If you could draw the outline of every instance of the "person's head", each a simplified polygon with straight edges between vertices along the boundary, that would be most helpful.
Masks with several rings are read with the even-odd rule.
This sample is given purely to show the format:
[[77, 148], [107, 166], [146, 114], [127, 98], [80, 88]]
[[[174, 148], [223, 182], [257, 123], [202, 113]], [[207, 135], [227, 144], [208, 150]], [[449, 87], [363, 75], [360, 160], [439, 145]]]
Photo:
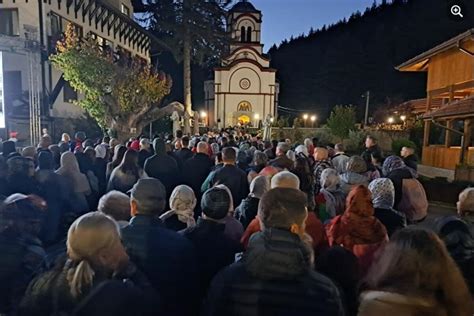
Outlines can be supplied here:
[[253, 164], [256, 166], [266, 166], [267, 162], [268, 162], [268, 158], [267, 157], [264, 153], [260, 151], [256, 151], [254, 154], [253, 160]]
[[300, 145], [296, 147], [295, 151], [296, 155], [302, 154], [306, 156], [307, 158], [309, 155], [308, 147], [304, 145]]
[[160, 155], [165, 155], [166, 153], [166, 148], [165, 143], [161, 138], [157, 138], [153, 140], [153, 145], [155, 152], [155, 154]]
[[105, 136], [102, 138], [102, 142], [100, 142], [104, 145], [107, 145], [108, 146], [111, 139], [109, 136]]
[[371, 193], [368, 188], [363, 185], [357, 185], [352, 188], [348, 195], [346, 199], [346, 207], [345, 214], [349, 215], [352, 214], [362, 217], [368, 217], [373, 216], [374, 212], [373, 205], [371, 199]]
[[109, 146], [111, 150], [114, 150], [116, 147], [117, 146], [120, 144], [119, 140], [115, 138], [111, 138], [109, 142]]
[[208, 154], [208, 144], [205, 142], [204, 141], [200, 141], [197, 145], [197, 153]]
[[369, 135], [369, 136], [366, 137], [365, 143], [365, 147], [368, 148], [375, 146], [377, 143], [377, 141], [375, 137]]
[[88, 146], [84, 151], [85, 156], [90, 160], [88, 161], [94, 162], [96, 157], [96, 152], [94, 148], [90, 146]]
[[286, 155], [289, 150], [290, 150], [290, 145], [285, 142], [279, 142], [276, 148], [276, 155], [278, 156], [282, 156]]
[[110, 278], [114, 272], [119, 272], [128, 264], [129, 258], [121, 242], [119, 227], [114, 220], [100, 212], [92, 212], [83, 215], [74, 221], [69, 229], [67, 239], [67, 254], [72, 263], [67, 270], [66, 275], [70, 290], [73, 297], [78, 297], [91, 287], [94, 280], [95, 271], [105, 271]]
[[7, 160], [8, 172], [9, 178], [14, 179], [19, 176], [24, 177], [33, 177], [35, 174], [35, 168], [33, 160], [28, 158], [22, 157], [14, 157]]
[[219, 221], [225, 218], [228, 214], [231, 207], [231, 197], [225, 189], [219, 186], [216, 186], [206, 191], [203, 195], [201, 201], [201, 207], [203, 214], [203, 218]]
[[265, 193], [261, 198], [258, 209], [258, 218], [261, 224], [262, 230], [274, 228], [288, 230], [297, 235], [303, 237], [305, 230], [305, 222], [308, 214], [306, 209], [307, 199], [305, 194], [299, 190], [290, 188], [274, 188]]
[[336, 153], [344, 153], [345, 149], [343, 144], [341, 143], [337, 143], [334, 147]]
[[367, 165], [364, 159], [360, 156], [351, 156], [347, 163], [346, 171], [361, 174], [367, 172]]
[[237, 156], [236, 154], [236, 150], [235, 149], [230, 147], [227, 147], [222, 150], [222, 159], [224, 163], [224, 164], [228, 164], [230, 165], [235, 164]]
[[128, 149], [125, 153], [125, 154], [121, 163], [118, 167], [124, 172], [131, 172], [136, 174], [134, 175], [138, 177], [138, 167], [139, 169], [138, 162], [138, 152], [132, 149]]
[[384, 159], [381, 153], [382, 152], [375, 152], [371, 154], [371, 163], [375, 166], [382, 166], [384, 161]]
[[65, 143], [69, 143], [71, 139], [69, 134], [67, 133], [63, 133], [61, 137], [61, 141]]
[[474, 189], [472, 186], [471, 188], [467, 188], [462, 191], [459, 195], [459, 198], [457, 204], [457, 208], [458, 214], [462, 216], [466, 214], [473, 213], [474, 213]]
[[250, 185], [250, 192], [251, 196], [260, 199], [263, 195], [265, 193], [270, 189], [270, 187], [268, 179], [266, 176], [259, 175], [253, 179]]
[[314, 155], [313, 156], [316, 162], [317, 161], [323, 161], [329, 159], [329, 153], [327, 149], [323, 147], [316, 147], [314, 151]]
[[401, 157], [405, 158], [409, 156], [414, 154], [415, 151], [414, 148], [406, 146], [402, 147], [402, 148], [400, 153]]
[[35, 148], [31, 146], [30, 146], [23, 148], [22, 153], [21, 152], [22, 157], [29, 158], [33, 160], [36, 160], [36, 153], [37, 153]]
[[304, 146], [308, 149], [313, 146], [313, 142], [310, 138], [306, 138], [304, 141]]
[[191, 214], [193, 214], [195, 208], [197, 203], [196, 197], [192, 188], [186, 185], [178, 185], [172, 192], [169, 202], [171, 210], [179, 211], [183, 212], [186, 211]]
[[182, 138], [183, 136], [183, 131], [181, 130], [177, 130], [176, 133], [176, 138]]
[[38, 156], [38, 169], [41, 170], [53, 170], [54, 168], [54, 163], [53, 154], [47, 151], [41, 151]]
[[189, 148], [190, 140], [191, 139], [187, 136], [185, 136], [181, 138], [182, 149], [183, 148]]
[[393, 235], [376, 262], [372, 266], [367, 276], [366, 285], [371, 289], [393, 292], [408, 296], [422, 296], [436, 299], [438, 304], [450, 315], [471, 315], [471, 299], [465, 282], [458, 268], [450, 256], [441, 240], [433, 232], [414, 227], [410, 227], [401, 230]]
[[117, 221], [129, 221], [131, 216], [130, 207], [130, 198], [125, 194], [119, 191], [114, 190], [107, 193], [101, 197], [99, 201], [97, 210], [111, 217]]
[[2, 144], [2, 156], [6, 158], [12, 153], [15, 153], [16, 151], [16, 149], [15, 142], [11, 141], [4, 141]]
[[328, 190], [326, 191], [332, 192], [338, 189], [340, 184], [340, 178], [336, 170], [331, 168], [327, 168], [322, 171], [320, 179], [321, 187], [323, 189]]
[[294, 174], [288, 171], [281, 171], [274, 175], [271, 180], [271, 188], [286, 188], [299, 189], [300, 187], [300, 181], [298, 177]]
[[388, 176], [392, 171], [399, 169], [405, 168], [406, 166], [405, 161], [404, 163], [403, 159], [398, 156], [393, 155], [386, 158], [383, 163], [382, 170], [384, 176]]
[[150, 149], [150, 140], [147, 138], [142, 138], [140, 141], [140, 150], [144, 150], [149, 151]]
[[294, 151], [292, 150], [288, 150], [287, 154], [286, 154], [289, 159], [293, 161], [297, 160], [296, 159], [296, 155]]
[[77, 159], [73, 153], [71, 152], [66, 152], [61, 155], [61, 158], [60, 163], [62, 169], [67, 172], [80, 172], [79, 167], [79, 165]]
[[125, 146], [121, 145], [117, 145], [114, 149], [114, 155], [112, 160], [112, 164], [115, 166], [118, 166], [122, 161], [126, 151], [127, 151], [127, 148]]
[[158, 179], [152, 178], [139, 179], [130, 191], [131, 195], [130, 203], [131, 207], [131, 215], [134, 216], [139, 215], [158, 216], [162, 214], [165, 209], [166, 203], [166, 190], [163, 184]]
[[227, 137], [222, 137], [221, 136], [220, 141], [221, 146], [223, 146], [227, 145], [228, 141]]
[[216, 143], [212, 143], [211, 146], [211, 148], [213, 155], [217, 155], [219, 153], [220, 149], [218, 144]]
[[47, 135], [43, 135], [40, 140], [38, 147], [42, 149], [48, 149], [48, 148], [52, 143], [52, 141], [51, 136]]
[[368, 187], [371, 192], [372, 196], [372, 201], [374, 208], [388, 209], [392, 209], [395, 199], [395, 189], [393, 183], [390, 179], [386, 178], [379, 178], [373, 180]]
[[319, 138], [317, 137], [313, 137], [312, 139], [312, 143], [314, 147], [317, 147], [319, 144]]
[[48, 149], [52, 153], [54, 158], [56, 159], [57, 158], [58, 160], [61, 154], [60, 148], [59, 145], [53, 144], [54, 145], [50, 145]]
[[23, 235], [21, 234], [36, 236], [38, 235], [42, 227], [46, 215], [47, 203], [41, 198], [34, 195], [27, 195], [16, 193], [6, 198], [2, 203], [0, 207], [0, 232], [4, 232], [7, 231], [16, 234]]

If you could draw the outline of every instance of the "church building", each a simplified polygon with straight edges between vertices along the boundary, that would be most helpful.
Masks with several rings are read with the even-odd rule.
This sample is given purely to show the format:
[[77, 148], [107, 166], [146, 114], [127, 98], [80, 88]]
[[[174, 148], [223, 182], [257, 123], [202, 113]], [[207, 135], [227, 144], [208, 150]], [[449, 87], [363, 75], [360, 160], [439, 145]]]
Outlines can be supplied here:
[[223, 59], [220, 67], [215, 68], [214, 75], [214, 81], [206, 81], [204, 85], [205, 95], [205, 107], [208, 114], [208, 125], [221, 128], [243, 124], [257, 127], [269, 114], [274, 117], [277, 110], [278, 102], [279, 86], [276, 82], [276, 70], [270, 67], [270, 61], [267, 55], [263, 54], [263, 45], [261, 39], [262, 13], [246, 0], [241, 0], [230, 9], [227, 21], [227, 26], [231, 38], [229, 56]]

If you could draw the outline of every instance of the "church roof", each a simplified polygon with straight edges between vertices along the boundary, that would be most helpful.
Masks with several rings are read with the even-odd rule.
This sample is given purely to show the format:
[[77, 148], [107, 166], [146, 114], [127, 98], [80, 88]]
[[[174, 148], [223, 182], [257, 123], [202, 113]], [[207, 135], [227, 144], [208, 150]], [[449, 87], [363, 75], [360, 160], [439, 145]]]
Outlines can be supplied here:
[[229, 12], [233, 12], [252, 13], [260, 13], [260, 11], [255, 8], [252, 3], [248, 2], [248, 0], [241, 0], [232, 7]]

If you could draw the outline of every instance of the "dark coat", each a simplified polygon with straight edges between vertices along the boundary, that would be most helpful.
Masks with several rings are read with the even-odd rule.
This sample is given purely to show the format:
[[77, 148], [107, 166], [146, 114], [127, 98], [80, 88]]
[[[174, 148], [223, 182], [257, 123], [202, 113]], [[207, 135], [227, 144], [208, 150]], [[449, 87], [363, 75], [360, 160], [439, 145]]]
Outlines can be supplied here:
[[183, 167], [185, 162], [189, 159], [191, 159], [194, 155], [194, 154], [190, 149], [186, 148], [183, 148], [179, 150], [173, 152], [172, 155], [176, 160], [180, 169], [181, 171]]
[[46, 254], [40, 241], [36, 238], [29, 236], [25, 236], [10, 232], [3, 232], [0, 236], [0, 313], [7, 313], [13, 310], [18, 304], [29, 283], [38, 273], [42, 272], [43, 265]]
[[276, 158], [270, 161], [269, 164], [271, 166], [281, 169], [286, 169], [290, 171], [292, 171], [294, 167], [294, 163], [293, 160], [292, 160], [285, 155], [281, 155]]
[[153, 153], [150, 151], [142, 149], [142, 150], [139, 151], [138, 156], [138, 165], [142, 168], [144, 168], [145, 162], [146, 160], [152, 156], [153, 156]]
[[331, 280], [313, 270], [310, 263], [310, 255], [307, 246], [303, 244], [298, 236], [288, 231], [276, 229], [268, 229], [261, 233], [256, 233], [250, 240], [249, 247], [245, 253], [242, 260], [221, 271], [213, 280], [205, 302], [202, 315], [250, 316], [267, 315], [293, 315], [306, 316], [323, 315], [327, 316], [338, 315], [345, 315], [338, 289]]
[[212, 279], [221, 269], [231, 264], [235, 261], [235, 254], [241, 251], [241, 244], [230, 239], [224, 234], [225, 224], [215, 222], [210, 220], [200, 218], [196, 226], [187, 229], [181, 232], [184, 236], [192, 242], [196, 250], [198, 274], [200, 288], [196, 294], [202, 299], [205, 295]]
[[407, 166], [415, 170], [415, 171], [417, 170], [418, 158], [417, 159], [416, 155], [413, 154], [408, 156], [404, 158], [403, 159], [403, 160]]
[[366, 162], [369, 169], [369, 170], [373, 170], [374, 167], [372, 163], [372, 155], [378, 155], [382, 156], [382, 151], [378, 145], [377, 144], [373, 146], [365, 149], [361, 156], [365, 161]]
[[197, 153], [191, 158], [185, 161], [183, 166], [182, 173], [182, 177], [183, 183], [191, 187], [196, 195], [199, 202], [201, 195], [201, 187], [205, 180], [208, 176], [211, 170], [214, 165], [207, 155], [202, 153]]
[[59, 267], [40, 276], [31, 283], [21, 303], [18, 315], [35, 315], [39, 316], [60, 315], [85, 315], [89, 316], [100, 315], [157, 315], [160, 311], [160, 304], [156, 292], [149, 284], [145, 277], [137, 271], [133, 272], [130, 276], [113, 279], [109, 279], [98, 273], [94, 276], [92, 287], [76, 298], [72, 296], [66, 276], [67, 272], [66, 268]]
[[258, 207], [260, 199], [253, 197], [249, 196], [243, 200], [242, 201], [240, 205], [236, 208], [235, 213], [235, 218], [239, 220], [242, 224], [245, 230], [247, 228], [250, 223], [256, 216], [258, 211]]
[[165, 187], [168, 200], [171, 195], [172, 191], [180, 182], [178, 164], [174, 158], [166, 154], [160, 153], [161, 154], [156, 154], [149, 158], [145, 162], [144, 169], [147, 175], [154, 178], [159, 179]]
[[249, 193], [249, 186], [246, 173], [237, 167], [233, 165], [224, 165], [223, 167], [216, 170], [213, 174], [210, 183], [211, 187], [218, 184], [222, 184], [227, 186], [230, 190], [232, 194], [233, 200], [234, 208], [238, 206], [244, 198], [246, 198]]
[[403, 228], [407, 225], [406, 221], [406, 217], [402, 214], [392, 209], [388, 209], [374, 208], [374, 216], [385, 226], [387, 230], [387, 234], [389, 237], [398, 230]]
[[122, 240], [131, 259], [148, 278], [163, 299], [164, 315], [194, 315], [196, 307], [195, 296], [197, 285], [196, 261], [194, 247], [186, 238], [164, 227], [161, 221], [151, 216], [137, 215], [131, 219], [130, 224], [122, 229]]
[[399, 168], [401, 169], [396, 169], [390, 172], [387, 176], [387, 178], [388, 178], [393, 182], [395, 190], [395, 197], [394, 208], [398, 210], [398, 205], [400, 202], [402, 198], [402, 191], [403, 179], [412, 179], [413, 177], [412, 173], [410, 172], [408, 168]]

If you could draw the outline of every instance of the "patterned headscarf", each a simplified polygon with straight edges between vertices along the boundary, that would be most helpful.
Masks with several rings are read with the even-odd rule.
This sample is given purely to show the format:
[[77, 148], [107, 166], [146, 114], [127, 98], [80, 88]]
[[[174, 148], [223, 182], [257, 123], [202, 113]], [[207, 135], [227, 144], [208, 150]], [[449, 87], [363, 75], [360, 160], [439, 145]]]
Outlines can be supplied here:
[[393, 170], [406, 168], [406, 166], [402, 158], [393, 155], [386, 158], [383, 164], [382, 170], [384, 176], [388, 176]]
[[189, 186], [183, 185], [179, 185], [174, 189], [172, 193], [169, 201], [171, 210], [167, 212], [160, 216], [160, 220], [165, 220], [173, 215], [177, 215], [179, 221], [187, 224], [189, 220], [194, 223], [194, 209], [196, 205], [197, 201], [195, 195], [193, 191]]
[[394, 204], [395, 194], [395, 189], [393, 183], [390, 179], [386, 178], [379, 178], [374, 180], [370, 183], [368, 187], [372, 194], [372, 202], [375, 208], [388, 209], [392, 209]]
[[345, 200], [344, 202], [345, 197], [343, 193], [340, 189], [340, 178], [336, 170], [331, 168], [326, 168], [321, 174], [321, 180], [320, 178], [321, 187], [320, 192], [323, 194], [326, 201], [326, 212], [332, 217], [336, 216], [339, 210], [341, 213], [344, 209]]
[[320, 180], [321, 184], [321, 188], [327, 191], [331, 192], [336, 191], [339, 187], [340, 182], [340, 178], [336, 170], [331, 168], [326, 168], [328, 169], [323, 170], [321, 174]]
[[362, 174], [366, 172], [367, 172], [367, 165], [364, 159], [360, 156], [351, 156], [347, 164], [347, 170], [348, 172], [352, 172]]
[[250, 194], [251, 196], [259, 199], [270, 189], [270, 185], [267, 177], [260, 175], [253, 179], [250, 185]]

